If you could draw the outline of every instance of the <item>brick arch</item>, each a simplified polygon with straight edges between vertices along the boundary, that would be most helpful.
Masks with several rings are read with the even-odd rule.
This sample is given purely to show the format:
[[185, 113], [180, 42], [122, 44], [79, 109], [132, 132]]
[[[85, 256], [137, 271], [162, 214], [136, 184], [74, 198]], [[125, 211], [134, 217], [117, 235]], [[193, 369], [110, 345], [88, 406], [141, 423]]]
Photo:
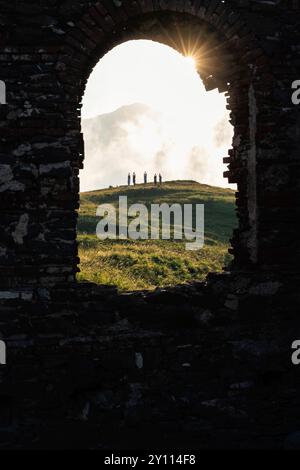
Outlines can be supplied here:
[[[238, 184], [237, 201], [237, 210], [239, 225], [233, 236], [231, 253], [235, 256], [232, 268], [242, 269], [259, 265], [259, 258], [257, 193], [256, 154], [257, 114], [259, 106], [265, 106], [271, 92], [271, 86], [267, 91], [262, 76], [269, 76], [269, 86], [273, 79], [267, 59], [256, 38], [239, 14], [238, 15], [226, 1], [189, 1], [145, 0], [112, 2], [103, 0], [87, 10], [76, 23], [71, 24], [67, 33], [56, 64], [57, 79], [73, 103], [74, 130], [81, 142], [76, 151], [72, 163], [74, 174], [74, 187], [79, 188], [79, 170], [83, 167], [84, 151], [83, 137], [80, 133], [80, 116], [81, 101], [88, 78], [93, 68], [102, 57], [115, 46], [129, 39], [151, 39], [170, 45], [180, 52], [184, 52], [180, 42], [174, 33], [183, 30], [190, 40], [204, 40], [208, 46], [209, 54], [205, 54], [204, 66], [199, 64], [199, 74], [208, 90], [216, 88], [227, 93], [228, 106], [231, 111], [231, 122], [234, 127], [233, 147], [224, 161], [228, 166], [228, 170], [224, 175], [230, 182]], [[79, 206], [79, 190], [77, 204]]]
[[[258, 37], [258, 42], [241, 26], [241, 39], [231, 48], [239, 71], [228, 89], [229, 101], [236, 133], [233, 151], [229, 157], [230, 177], [239, 180], [238, 199], [240, 226], [233, 244], [240, 272], [226, 276], [211, 276], [207, 282], [190, 289], [186, 287], [148, 295], [115, 296], [115, 290], [91, 285], [73, 285], [76, 264], [76, 206], [78, 202], [78, 170], [82, 160], [79, 107], [84, 80], [101, 50], [86, 53], [69, 46], [74, 68], [65, 59], [66, 40], [95, 0], [45, 0], [38, 2], [1, 1], [1, 22], [7, 31], [0, 24], [1, 76], [7, 87], [7, 104], [0, 107], [0, 199], [1, 215], [0, 250], [0, 338], [7, 342], [7, 369], [0, 369], [0, 448], [103, 449], [124, 447], [124, 442], [142, 449], [177, 447], [183, 449], [196, 442], [199, 449], [238, 448], [298, 448], [299, 377], [290, 362], [291, 346], [297, 337], [299, 318], [300, 249], [297, 223], [300, 215], [300, 171], [299, 148], [300, 109], [291, 104], [291, 83], [299, 78], [299, 0], [258, 1], [226, 0], [226, 7], [242, 14]], [[257, 266], [266, 272], [246, 271], [252, 237], [248, 227], [250, 191], [257, 194], [256, 216]], [[192, 5], [204, 14], [210, 8], [220, 14], [222, 6], [217, 0], [195, 0]], [[271, 61], [272, 73], [258, 44], [262, 45]], [[219, 22], [234, 27], [232, 14]], [[117, 0], [128, 9], [137, 2]], [[147, 409], [147, 418], [139, 428], [136, 416], [144, 417]], [[205, 414], [205, 420], [194, 420], [195, 412]], [[152, 0], [158, 9], [168, 2]], [[176, 0], [175, 5], [188, 5], [187, 1]], [[168, 402], [171, 388], [176, 400]], [[257, 188], [248, 185], [249, 181], [257, 182]], [[147, 0], [138, 4], [152, 7]], [[138, 368], [141, 357], [145, 368]], [[135, 16], [140, 20], [147, 12]]]

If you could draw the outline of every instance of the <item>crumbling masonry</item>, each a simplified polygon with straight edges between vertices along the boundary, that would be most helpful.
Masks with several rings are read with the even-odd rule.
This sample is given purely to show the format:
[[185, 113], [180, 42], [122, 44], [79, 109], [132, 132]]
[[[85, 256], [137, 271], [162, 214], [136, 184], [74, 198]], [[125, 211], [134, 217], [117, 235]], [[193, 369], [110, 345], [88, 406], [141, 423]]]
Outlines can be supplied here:
[[[6, 85], [6, 104], [0, 104], [0, 196], [1, 218], [0, 247], [0, 337], [7, 344], [7, 366], [0, 366], [0, 443], [3, 448], [149, 448], [288, 447], [299, 446], [300, 414], [299, 369], [291, 363], [291, 343], [300, 338], [299, 311], [300, 245], [297, 225], [300, 214], [299, 106], [292, 104], [292, 83], [300, 77], [300, 0], [56, 0], [25, 1], [0, 0], [0, 78]], [[233, 263], [229, 271], [221, 275], [211, 274], [206, 282], [153, 293], [119, 294], [112, 288], [76, 284], [75, 278], [78, 267], [76, 235], [77, 211], [79, 204], [79, 172], [85, 158], [80, 119], [81, 101], [87, 80], [94, 66], [112, 47], [126, 40], [142, 38], [163, 42], [182, 51], [179, 35], [204, 48], [199, 73], [207, 88], [226, 91], [235, 133], [232, 148], [225, 160], [228, 165], [227, 179], [238, 184], [237, 209], [239, 225], [232, 238]]]

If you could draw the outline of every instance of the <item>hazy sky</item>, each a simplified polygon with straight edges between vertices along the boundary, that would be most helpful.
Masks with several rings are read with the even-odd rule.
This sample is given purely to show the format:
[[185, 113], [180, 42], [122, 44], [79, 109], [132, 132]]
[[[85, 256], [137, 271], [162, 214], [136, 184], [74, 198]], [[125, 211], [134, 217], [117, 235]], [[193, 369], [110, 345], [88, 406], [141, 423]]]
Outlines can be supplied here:
[[225, 96], [215, 91], [207, 92], [196, 70], [192, 59], [184, 57], [173, 49], [155, 42], [141, 40], [127, 42], [113, 49], [97, 64], [90, 77], [84, 97], [82, 115], [86, 148], [85, 167], [81, 174], [81, 190], [85, 191], [109, 186], [126, 184], [128, 172], [136, 172], [140, 182], [145, 169], [152, 176], [157, 172], [162, 172], [165, 179], [192, 179], [204, 183], [220, 186], [228, 186], [227, 180], [222, 177], [226, 168], [221, 161], [231, 146], [233, 130], [228, 121], [230, 112], [226, 110]]

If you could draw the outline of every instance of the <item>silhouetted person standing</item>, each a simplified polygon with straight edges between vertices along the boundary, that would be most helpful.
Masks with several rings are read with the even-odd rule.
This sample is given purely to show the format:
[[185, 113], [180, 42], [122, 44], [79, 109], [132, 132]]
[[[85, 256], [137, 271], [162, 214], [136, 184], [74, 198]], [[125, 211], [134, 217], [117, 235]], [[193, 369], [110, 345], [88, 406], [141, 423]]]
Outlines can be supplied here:
[[159, 183], [161, 186], [162, 182], [162, 176], [163, 175], [159, 174]]
[[147, 184], [147, 172], [145, 172], [144, 175], [144, 184]]
[[132, 185], [131, 184], [131, 175], [129, 172], [128, 177], [128, 186]]
[[157, 174], [155, 174], [154, 179], [154, 184], [157, 185]]
[[136, 183], [136, 175], [134, 171], [133, 176], [133, 184], [135, 187]]

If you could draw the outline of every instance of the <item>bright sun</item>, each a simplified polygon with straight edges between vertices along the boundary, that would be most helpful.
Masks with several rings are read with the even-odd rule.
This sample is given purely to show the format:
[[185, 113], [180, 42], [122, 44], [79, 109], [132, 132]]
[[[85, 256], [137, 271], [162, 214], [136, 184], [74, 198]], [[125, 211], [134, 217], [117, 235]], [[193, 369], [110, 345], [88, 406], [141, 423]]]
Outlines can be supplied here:
[[219, 186], [228, 186], [227, 180], [223, 179], [224, 166], [222, 160], [232, 143], [232, 127], [229, 123], [229, 112], [226, 108], [226, 98], [216, 90], [207, 93], [197, 71], [197, 63], [193, 55], [182, 55], [170, 47], [151, 41], [139, 40], [126, 42], [112, 50], [99, 61], [89, 79], [83, 101], [82, 118], [86, 149], [85, 168], [81, 175], [81, 189], [85, 191], [113, 185], [122, 185], [126, 180], [128, 172], [136, 172], [140, 179], [146, 169], [149, 174], [162, 172], [165, 179], [194, 179], [204, 183]]

